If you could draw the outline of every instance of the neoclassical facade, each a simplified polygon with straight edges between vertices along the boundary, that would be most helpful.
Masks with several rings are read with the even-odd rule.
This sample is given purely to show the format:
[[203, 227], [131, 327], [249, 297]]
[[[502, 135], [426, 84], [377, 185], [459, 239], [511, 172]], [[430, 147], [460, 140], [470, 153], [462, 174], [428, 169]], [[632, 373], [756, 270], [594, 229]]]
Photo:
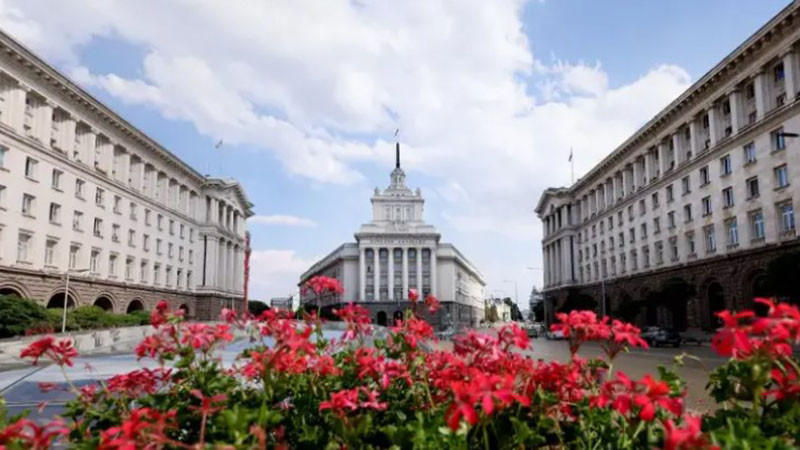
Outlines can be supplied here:
[[[14, 294], [38, 300], [50, 307], [94, 304], [116, 313], [151, 308], [159, 299], [167, 299], [196, 318], [214, 318], [224, 305], [242, 307], [246, 222], [253, 208], [241, 186], [235, 180], [204, 177], [4, 33], [0, 31], [0, 294]], [[71, 276], [69, 292], [64, 291], [67, 270]]]
[[[422, 298], [428, 294], [434, 294], [442, 304], [442, 310], [436, 315], [426, 314], [426, 319], [438, 327], [455, 326], [476, 326], [484, 317], [484, 280], [477, 268], [452, 245], [440, 242], [440, 235], [433, 226], [425, 223], [423, 219], [424, 199], [419, 189], [413, 191], [405, 185], [405, 174], [400, 165], [400, 151], [397, 143], [397, 159], [389, 187], [383, 190], [376, 188], [372, 200], [372, 220], [362, 226], [355, 236], [356, 242], [344, 244], [316, 263], [301, 276], [299, 284], [301, 288], [313, 275], [324, 275], [336, 278], [343, 284], [343, 295], [329, 295], [322, 299], [322, 307], [325, 312], [350, 302], [360, 303], [371, 311], [373, 322], [382, 325], [391, 324], [393, 319], [401, 316], [404, 309], [408, 307], [408, 289], [416, 289]], [[316, 306], [318, 301], [312, 293], [307, 292], [301, 296], [301, 306]]]
[[570, 187], [546, 189], [535, 210], [543, 225], [544, 289], [549, 315], [585, 295], [593, 298], [602, 312], [629, 314], [642, 324], [657, 324], [679, 328], [714, 328], [717, 324], [714, 313], [725, 308], [751, 307], [753, 296], [764, 290], [764, 270], [769, 260], [784, 252], [798, 250], [795, 213], [800, 204], [800, 103], [798, 95], [800, 88], [800, 3], [794, 1]]

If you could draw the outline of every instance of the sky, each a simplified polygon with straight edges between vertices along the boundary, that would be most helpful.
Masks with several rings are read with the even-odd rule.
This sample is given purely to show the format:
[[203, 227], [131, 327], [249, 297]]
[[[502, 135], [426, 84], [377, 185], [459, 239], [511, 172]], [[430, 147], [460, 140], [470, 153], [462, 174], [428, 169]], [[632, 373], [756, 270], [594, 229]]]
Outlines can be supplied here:
[[253, 237], [251, 296], [265, 300], [295, 292], [299, 275], [315, 261], [352, 237], [359, 225], [369, 220], [371, 191], [388, 186], [394, 155], [393, 134], [398, 127], [408, 186], [421, 189], [426, 199], [425, 220], [439, 228], [443, 241], [455, 244], [485, 275], [488, 295], [518, 296], [523, 309], [532, 286], [542, 286], [541, 224], [533, 211], [544, 188], [570, 184], [569, 148], [573, 148], [575, 177], [581, 176], [785, 6], [788, 0], [672, 0], [668, 1], [512, 0], [225, 0], [0, 0], [0, 26], [97, 98], [202, 173], [239, 179], [255, 207], [248, 225]]

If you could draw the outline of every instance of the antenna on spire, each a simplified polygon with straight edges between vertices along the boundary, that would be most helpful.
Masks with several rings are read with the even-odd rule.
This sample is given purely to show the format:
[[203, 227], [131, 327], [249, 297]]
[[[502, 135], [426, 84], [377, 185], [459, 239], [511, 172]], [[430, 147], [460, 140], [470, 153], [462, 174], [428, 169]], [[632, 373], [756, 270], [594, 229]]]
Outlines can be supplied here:
[[[399, 139], [396, 143], [396, 168], [399, 169], [400, 167], [400, 150]], [[399, 132], [399, 127], [395, 132], [394, 136], [397, 137]]]

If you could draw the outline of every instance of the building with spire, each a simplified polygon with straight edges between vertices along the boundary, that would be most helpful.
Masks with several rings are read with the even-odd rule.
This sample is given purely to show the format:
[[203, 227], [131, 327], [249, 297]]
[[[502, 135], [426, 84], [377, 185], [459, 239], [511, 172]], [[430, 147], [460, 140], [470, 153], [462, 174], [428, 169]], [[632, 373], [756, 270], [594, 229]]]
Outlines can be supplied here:
[[300, 287], [317, 274], [339, 279], [344, 289], [344, 294], [329, 294], [320, 299], [310, 292], [301, 295], [301, 305], [305, 307], [321, 306], [323, 314], [330, 314], [330, 310], [354, 301], [369, 309], [374, 324], [391, 325], [393, 319], [401, 317], [403, 310], [409, 306], [408, 289], [416, 289], [422, 297], [433, 293], [443, 305], [437, 314], [429, 314], [425, 310], [424, 317], [437, 328], [475, 326], [484, 318], [484, 292], [485, 282], [480, 272], [454, 245], [441, 242], [441, 236], [434, 227], [423, 220], [424, 199], [419, 188], [413, 191], [405, 185], [405, 175], [400, 163], [400, 145], [396, 143], [396, 166], [391, 173], [391, 184], [384, 190], [376, 188], [371, 199], [372, 215], [370, 222], [363, 224], [355, 234], [355, 242], [346, 242], [311, 266], [299, 279]]

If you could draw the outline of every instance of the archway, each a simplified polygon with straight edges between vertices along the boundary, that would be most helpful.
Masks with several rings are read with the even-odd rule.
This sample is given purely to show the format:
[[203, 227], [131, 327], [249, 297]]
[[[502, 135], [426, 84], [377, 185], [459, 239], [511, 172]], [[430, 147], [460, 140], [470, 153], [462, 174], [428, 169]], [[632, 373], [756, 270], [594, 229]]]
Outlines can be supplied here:
[[378, 325], [382, 326], [386, 326], [387, 324], [387, 316], [386, 312], [380, 310], [377, 314], [377, 318], [376, 320]]
[[398, 310], [393, 313], [393, 323], [396, 324], [397, 322], [398, 321], [403, 319], [403, 312], [399, 310]]
[[109, 312], [113, 311], [114, 306], [112, 301], [109, 297], [105, 296], [100, 296], [94, 301], [93, 305], [98, 307], [104, 310]]
[[190, 313], [188, 305], [184, 304], [182, 304], [179, 306], [179, 310], [182, 311], [183, 315], [184, 318], [188, 318], [190, 314]]
[[18, 290], [14, 288], [10, 287], [2, 287], [4, 288], [0, 288], [0, 296], [13, 296], [21, 298], [23, 298], [23, 294]]
[[744, 304], [746, 308], [752, 308], [758, 316], [766, 316], [769, 308], [761, 303], [755, 303], [753, 299], [760, 297], [772, 297], [772, 293], [769, 288], [767, 277], [765, 271], [760, 269], [751, 272], [749, 276], [745, 278], [743, 287], [744, 297]]
[[66, 297], [67, 303], [67, 308], [74, 308], [76, 304], [74, 297], [71, 295], [66, 296], [64, 292], [57, 292], [50, 297], [47, 304], [47, 309], [63, 309], [65, 300]]
[[142, 302], [137, 299], [133, 299], [128, 305], [126, 311], [126, 313], [132, 313], [132, 312], [144, 310], [144, 306]]
[[713, 329], [719, 328], [722, 324], [722, 322], [720, 318], [716, 316], [716, 313], [726, 309], [726, 306], [723, 286], [718, 282], [714, 281], [709, 284], [706, 291], [707, 295], [707, 300], [709, 319], [709, 326]]

